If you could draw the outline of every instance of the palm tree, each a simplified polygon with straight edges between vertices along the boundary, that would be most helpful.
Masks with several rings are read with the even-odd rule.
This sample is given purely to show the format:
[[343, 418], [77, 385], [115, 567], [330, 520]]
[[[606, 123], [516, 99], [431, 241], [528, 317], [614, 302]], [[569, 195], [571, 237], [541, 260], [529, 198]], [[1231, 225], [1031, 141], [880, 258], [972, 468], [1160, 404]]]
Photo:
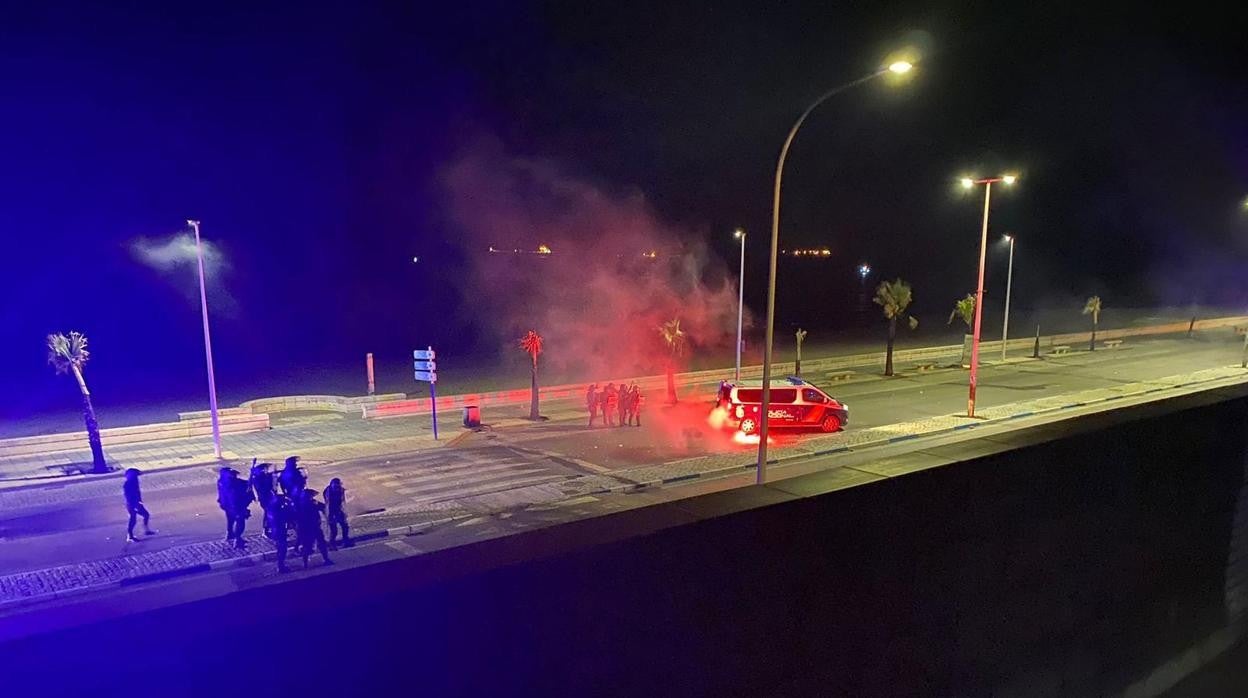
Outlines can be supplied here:
[[91, 400], [91, 396], [83, 375], [83, 369], [89, 358], [87, 339], [83, 334], [71, 331], [68, 335], [60, 333], [48, 335], [46, 340], [49, 353], [48, 362], [55, 367], [58, 374], [72, 373], [77, 381], [82, 396], [84, 417], [89, 442], [92, 454], [92, 473], [107, 473], [109, 469], [104, 457], [98, 423]]
[[[904, 316], [906, 310], [912, 301], [912, 288], [908, 283], [898, 278], [891, 282], [883, 281], [877, 288], [875, 293], [874, 302], [882, 307], [884, 315], [889, 322], [886, 357], [885, 375], [890, 376], [894, 375], [893, 364], [893, 355], [897, 322], [898, 318]], [[911, 330], [915, 329], [918, 324], [917, 319], [911, 316], [906, 316], [908, 325]]]
[[1100, 297], [1095, 295], [1088, 298], [1082, 311], [1083, 315], [1091, 315], [1093, 324], [1090, 342], [1089, 350], [1094, 352], [1095, 344], [1096, 333], [1099, 322], [1099, 317], [1102, 307]]
[[795, 371], [794, 375], [797, 377], [801, 377], [801, 350], [803, 342], [808, 333], [804, 329], [798, 328], [795, 334], [796, 342], [796, 350]]
[[540, 418], [539, 411], [539, 392], [537, 376], [538, 372], [538, 356], [542, 353], [544, 340], [535, 330], [529, 330], [519, 341], [519, 347], [531, 356], [531, 390], [530, 413], [529, 419], [536, 421]]
[[972, 330], [973, 323], [975, 312], [975, 294], [968, 294], [964, 298], [957, 301], [950, 316], [947, 324], [951, 324], [955, 318], [959, 318], [966, 324], [968, 332]]
[[680, 328], [680, 318], [674, 318], [660, 326], [658, 330], [668, 351], [668, 356], [665, 369], [667, 390], [667, 404], [675, 404], [677, 400], [674, 378], [675, 359], [684, 353], [686, 341], [686, 334]]
[[973, 353], [972, 344], [973, 340], [969, 333], [973, 330], [976, 301], [975, 295], [969, 293], [964, 297], [956, 302], [947, 324], [952, 324], [955, 318], [960, 318], [967, 327], [967, 333], [964, 337], [961, 361], [962, 368], [970, 368], [970, 354]]

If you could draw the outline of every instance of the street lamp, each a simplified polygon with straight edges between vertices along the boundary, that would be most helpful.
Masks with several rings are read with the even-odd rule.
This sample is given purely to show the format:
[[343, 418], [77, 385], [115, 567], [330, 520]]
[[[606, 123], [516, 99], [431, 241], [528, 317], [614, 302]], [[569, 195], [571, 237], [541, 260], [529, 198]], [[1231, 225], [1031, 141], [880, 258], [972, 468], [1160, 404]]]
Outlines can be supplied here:
[[1017, 180], [1016, 175], [1004, 175], [998, 177], [978, 179], [962, 178], [960, 182], [963, 188], [968, 189], [980, 184], [985, 185], [985, 193], [981, 234], [977, 289], [975, 299], [975, 309], [970, 367], [968, 406], [968, 417], [974, 417], [977, 382], [979, 346], [982, 316], [985, 267], [991, 185], [999, 182], [1012, 186]]
[[1014, 255], [1014, 249], [1016, 240], [1013, 234], [1008, 234], [1004, 236], [1004, 240], [1009, 243], [1009, 260], [1007, 270], [1007, 285], [1005, 299], [1005, 309], [1003, 323], [1001, 355], [1003, 363], [1006, 357], [1006, 346], [1008, 338], [1008, 328], [1012, 279], [1012, 270]]
[[200, 235], [200, 221], [187, 219], [187, 224], [193, 229], [195, 238], [198, 269], [202, 319], [209, 388], [210, 412], [214, 451], [216, 459], [222, 459], [218, 411], [208, 313], [202, 245]]
[[789, 149], [799, 129], [810, 114], [819, 106], [832, 97], [848, 90], [889, 74], [903, 75], [912, 71], [913, 63], [905, 60], [898, 60], [891, 63], [886, 67], [834, 88], [820, 96], [803, 111], [786, 136], [779, 155], [775, 175], [773, 193], [773, 210], [769, 256], [767, 300], [762, 382], [762, 393], [759, 424], [759, 444], [756, 475], [757, 484], [763, 484], [766, 480], [767, 449], [769, 418], [771, 368], [773, 348], [778, 237], [783, 169]]
[[739, 383], [740, 379], [742, 344], [743, 314], [743, 301], [745, 249], [746, 233], [744, 229], [738, 227], [734, 232], [734, 238], [740, 240], [740, 262], [738, 319], [737, 328], [736, 351], [735, 377], [734, 382]]

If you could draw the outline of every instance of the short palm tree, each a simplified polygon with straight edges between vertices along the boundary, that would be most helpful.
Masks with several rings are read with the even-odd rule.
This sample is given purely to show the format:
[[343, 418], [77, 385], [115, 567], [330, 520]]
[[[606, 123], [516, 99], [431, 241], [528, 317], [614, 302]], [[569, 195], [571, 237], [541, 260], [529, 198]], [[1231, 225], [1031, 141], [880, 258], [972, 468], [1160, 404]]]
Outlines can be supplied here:
[[47, 335], [48, 360], [59, 374], [71, 373], [76, 379], [82, 395], [84, 419], [92, 456], [92, 472], [104, 473], [109, 471], [103, 452], [98, 423], [91, 400], [91, 396], [83, 375], [83, 370], [89, 358], [86, 335], [70, 331], [68, 335], [60, 333]]
[[1088, 298], [1082, 311], [1083, 315], [1091, 315], [1093, 324], [1091, 333], [1089, 350], [1094, 352], [1095, 346], [1096, 333], [1099, 322], [1099, 317], [1102, 307], [1100, 297], [1095, 295]]
[[951, 324], [955, 318], [960, 319], [966, 324], [968, 333], [972, 330], [975, 312], [975, 306], [976, 302], [975, 295], [968, 293], [964, 298], [957, 301], [947, 323]]
[[795, 334], [796, 344], [796, 349], [795, 370], [794, 374], [797, 378], [801, 376], [801, 353], [802, 345], [808, 333], [805, 329], [798, 328]]
[[529, 330], [519, 341], [519, 347], [531, 357], [531, 384], [530, 419], [535, 421], [540, 418], [539, 411], [538, 362], [538, 357], [542, 353], [544, 341], [543, 337], [533, 330]]
[[677, 358], [683, 355], [685, 348], [687, 337], [684, 331], [680, 327], [680, 318], [674, 318], [660, 326], [658, 330], [668, 351], [668, 355], [665, 368], [667, 391], [667, 402], [674, 405], [677, 401], [677, 397], [674, 378], [674, 369]]
[[884, 315], [889, 322], [886, 356], [885, 376], [890, 376], [894, 375], [893, 364], [893, 355], [897, 322], [900, 317], [906, 317], [908, 326], [912, 330], [917, 327], [918, 322], [916, 318], [906, 315], [906, 311], [912, 300], [912, 288], [908, 283], [898, 278], [891, 282], [883, 280], [877, 288], [875, 293], [874, 302], [882, 307]]

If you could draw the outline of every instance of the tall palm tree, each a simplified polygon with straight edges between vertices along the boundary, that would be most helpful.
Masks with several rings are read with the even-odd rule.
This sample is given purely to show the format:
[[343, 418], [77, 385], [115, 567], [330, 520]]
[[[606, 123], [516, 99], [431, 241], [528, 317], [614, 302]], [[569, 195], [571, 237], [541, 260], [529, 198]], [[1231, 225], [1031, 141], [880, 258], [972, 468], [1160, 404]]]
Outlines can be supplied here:
[[674, 379], [674, 368], [677, 358], [684, 353], [687, 337], [685, 333], [680, 327], [680, 318], [674, 318], [660, 326], [658, 330], [668, 351], [668, 355], [665, 368], [667, 391], [667, 402], [674, 405], [677, 401], [677, 397]]
[[886, 357], [885, 375], [890, 376], [894, 375], [893, 364], [893, 355], [897, 322], [898, 318], [905, 316], [910, 330], [916, 329], [918, 322], [916, 318], [904, 314], [912, 301], [912, 288], [908, 283], [898, 278], [891, 282], [884, 281], [877, 287], [874, 298], [874, 302], [882, 307], [884, 315], [889, 322]]
[[92, 472], [104, 473], [109, 471], [103, 452], [98, 422], [93, 407], [90, 394], [83, 375], [83, 369], [89, 358], [86, 335], [70, 331], [68, 335], [60, 333], [48, 335], [46, 340], [49, 352], [48, 361], [56, 370], [58, 374], [72, 373], [78, 384], [82, 396], [84, 419], [92, 455]]
[[798, 328], [795, 334], [796, 342], [796, 351], [795, 370], [794, 375], [800, 378], [801, 374], [801, 351], [802, 345], [808, 333], [805, 329]]
[[1094, 352], [1095, 346], [1096, 333], [1099, 322], [1099, 317], [1102, 307], [1100, 297], [1095, 295], [1088, 298], [1082, 311], [1083, 315], [1091, 315], [1093, 324], [1090, 342], [1089, 350]]
[[529, 330], [519, 341], [519, 347], [531, 356], [531, 390], [530, 413], [529, 419], [536, 421], [540, 418], [539, 411], [539, 392], [537, 376], [538, 372], [538, 357], [543, 351], [544, 339], [535, 330]]

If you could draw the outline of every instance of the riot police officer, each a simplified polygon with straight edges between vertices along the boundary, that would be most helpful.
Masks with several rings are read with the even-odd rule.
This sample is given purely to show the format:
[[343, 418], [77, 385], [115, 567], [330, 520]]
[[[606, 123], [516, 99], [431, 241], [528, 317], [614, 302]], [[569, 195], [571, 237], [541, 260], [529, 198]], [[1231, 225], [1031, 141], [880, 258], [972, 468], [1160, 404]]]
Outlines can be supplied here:
[[345, 511], [345, 502], [346, 492], [339, 478], [333, 478], [328, 486], [323, 492], [323, 496], [329, 528], [329, 545], [331, 549], [337, 549], [338, 528], [341, 526], [343, 547], [351, 547], [352, 543], [349, 537], [349, 528]]

